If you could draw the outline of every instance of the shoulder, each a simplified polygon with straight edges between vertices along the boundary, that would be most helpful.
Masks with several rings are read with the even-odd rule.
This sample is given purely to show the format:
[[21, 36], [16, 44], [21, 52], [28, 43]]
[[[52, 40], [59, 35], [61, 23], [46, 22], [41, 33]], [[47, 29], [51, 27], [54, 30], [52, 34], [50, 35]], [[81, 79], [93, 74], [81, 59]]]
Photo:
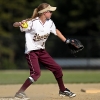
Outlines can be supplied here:
[[49, 19], [49, 22], [51, 27], [54, 26], [55, 26], [55, 25], [52, 19]]
[[49, 21], [50, 23], [54, 23], [52, 19], [48, 19], [50, 20], [46, 20]]
[[48, 24], [53, 25], [54, 24], [53, 20], [49, 19], [48, 18], [47, 23], [50, 23]]
[[39, 20], [37, 16], [36, 18], [35, 18], [31, 20], [32, 22], [37, 21]]

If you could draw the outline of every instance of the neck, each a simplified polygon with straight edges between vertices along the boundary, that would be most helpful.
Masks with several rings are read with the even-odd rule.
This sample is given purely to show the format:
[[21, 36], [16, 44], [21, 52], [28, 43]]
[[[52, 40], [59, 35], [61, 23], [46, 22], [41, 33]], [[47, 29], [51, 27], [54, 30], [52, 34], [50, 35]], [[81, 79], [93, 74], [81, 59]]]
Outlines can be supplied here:
[[39, 17], [39, 18], [43, 24], [45, 23], [46, 19], [44, 16], [43, 16]]

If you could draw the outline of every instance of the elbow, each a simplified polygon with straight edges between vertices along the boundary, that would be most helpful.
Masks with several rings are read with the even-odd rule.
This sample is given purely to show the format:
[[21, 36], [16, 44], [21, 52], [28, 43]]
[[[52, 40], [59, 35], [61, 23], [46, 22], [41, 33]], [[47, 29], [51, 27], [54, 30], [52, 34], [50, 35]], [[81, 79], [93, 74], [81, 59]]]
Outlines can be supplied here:
[[13, 22], [13, 27], [17, 27], [17, 22], [15, 22], [14, 24]]
[[15, 22], [14, 24], [13, 22], [13, 27], [19, 27], [20, 26], [19, 22]]
[[15, 27], [15, 23], [13, 23], [13, 27]]

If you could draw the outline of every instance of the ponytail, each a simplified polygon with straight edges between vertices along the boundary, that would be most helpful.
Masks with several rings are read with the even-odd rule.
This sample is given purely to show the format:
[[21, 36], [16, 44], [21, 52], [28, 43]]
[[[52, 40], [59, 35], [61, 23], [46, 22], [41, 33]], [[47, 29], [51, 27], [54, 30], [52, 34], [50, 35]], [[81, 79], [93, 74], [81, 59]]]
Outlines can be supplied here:
[[31, 18], [33, 19], [37, 17], [38, 17], [38, 9], [36, 7], [33, 12], [33, 14]]
[[37, 17], [38, 17], [38, 9], [36, 7], [33, 12], [32, 17], [27, 19], [27, 21], [31, 20]]
[[[35, 8], [31, 17], [31, 18], [26, 19], [26, 21], [29, 21], [36, 18], [37, 17], [41, 16], [42, 13], [43, 13], [44, 9], [47, 9], [49, 7], [53, 8], [48, 4], [47, 3], [43, 3], [41, 4], [36, 8]], [[42, 12], [41, 12], [41, 11], [42, 11]]]

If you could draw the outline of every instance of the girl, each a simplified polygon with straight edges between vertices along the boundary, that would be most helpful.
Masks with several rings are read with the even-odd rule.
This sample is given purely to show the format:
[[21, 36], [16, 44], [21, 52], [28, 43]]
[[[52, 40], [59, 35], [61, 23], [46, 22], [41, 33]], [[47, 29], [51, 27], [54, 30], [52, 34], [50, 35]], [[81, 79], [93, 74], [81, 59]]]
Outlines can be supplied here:
[[[76, 95], [76, 94], [71, 92], [69, 89], [65, 88], [62, 77], [63, 77], [62, 69], [61, 68], [53, 59], [48, 53], [45, 49], [45, 43], [50, 33], [52, 33], [60, 38], [63, 42], [68, 43], [70, 42], [70, 39], [66, 39], [58, 29], [56, 29], [54, 22], [50, 19], [52, 14], [52, 12], [56, 10], [56, 7], [53, 7], [46, 3], [42, 3], [35, 9], [31, 18], [24, 20], [20, 22], [16, 22], [12, 25], [15, 27], [20, 27], [20, 30], [23, 32], [25, 32], [25, 37], [26, 41], [25, 48], [25, 54], [29, 67], [30, 71], [30, 75], [19, 90], [15, 95], [16, 98], [23, 98], [30, 99], [28, 98], [27, 98], [24, 92], [33, 82], [37, 81], [41, 74], [40, 70], [39, 61], [45, 67], [53, 73], [55, 78], [57, 81], [59, 88], [59, 94], [60, 96], [64, 96], [75, 97]], [[25, 23], [28, 25], [23, 25]]]

